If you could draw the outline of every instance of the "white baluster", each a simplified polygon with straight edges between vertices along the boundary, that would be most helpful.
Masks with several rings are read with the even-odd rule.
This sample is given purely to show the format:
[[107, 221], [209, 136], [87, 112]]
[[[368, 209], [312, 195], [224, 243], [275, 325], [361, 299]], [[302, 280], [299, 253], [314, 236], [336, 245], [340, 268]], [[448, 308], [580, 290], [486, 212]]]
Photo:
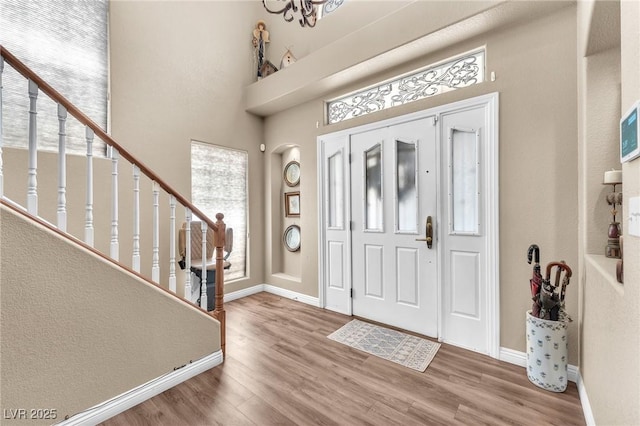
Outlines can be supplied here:
[[176, 291], [176, 284], [175, 261], [175, 244], [176, 222], [176, 199], [174, 195], [170, 195], [170, 235], [169, 242], [170, 246], [169, 273], [169, 288], [174, 294]]
[[34, 215], [38, 214], [37, 176], [37, 111], [36, 104], [39, 90], [37, 84], [31, 80], [28, 81], [28, 91], [30, 100], [29, 115], [29, 129], [28, 142], [29, 150], [28, 173], [27, 210], [28, 212]]
[[67, 225], [66, 194], [66, 128], [67, 110], [63, 105], [59, 104], [58, 105], [59, 136], [58, 151], [58, 195], [57, 218], [57, 228], [66, 233]]
[[4, 66], [4, 58], [0, 55], [0, 200], [3, 196], [3, 154], [2, 150], [3, 146], [2, 110], [2, 94], [3, 88], [2, 81], [2, 77]]
[[119, 260], [118, 222], [118, 151], [114, 148], [112, 148], [112, 198], [111, 231], [110, 254], [111, 258], [115, 260]]
[[202, 261], [201, 284], [201, 300], [200, 307], [206, 311], [207, 311], [207, 253], [207, 243], [206, 239], [207, 227], [207, 223], [203, 220], [201, 221], [202, 239]]
[[152, 276], [152, 280], [159, 284], [159, 274], [160, 270], [159, 265], [159, 188], [158, 183], [154, 181], [152, 186], [153, 190], [153, 233]]
[[139, 166], [133, 165], [133, 174], [134, 184], [133, 193], [134, 197], [133, 228], [133, 244], [132, 267], [135, 272], [140, 272], [140, 219], [139, 198], [140, 188], [139, 190], [140, 176], [140, 171]]
[[88, 126], [86, 127], [87, 161], [87, 181], [86, 200], [85, 223], [85, 242], [89, 245], [93, 247], [94, 243], [93, 211], [93, 155], [92, 151], [94, 135], [93, 130]]
[[185, 248], [186, 246], [185, 255], [185, 284], [184, 295], [186, 299], [190, 300], [191, 294], [191, 228], [192, 214], [190, 208], [185, 208], [185, 219], [186, 223], [185, 228]]

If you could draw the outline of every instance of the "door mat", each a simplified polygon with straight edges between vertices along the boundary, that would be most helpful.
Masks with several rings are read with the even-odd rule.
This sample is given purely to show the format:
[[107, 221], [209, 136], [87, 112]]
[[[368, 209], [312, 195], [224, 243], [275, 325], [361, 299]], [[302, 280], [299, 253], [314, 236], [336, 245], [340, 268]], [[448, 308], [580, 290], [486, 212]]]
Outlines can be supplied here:
[[388, 360], [421, 372], [425, 371], [440, 347], [439, 343], [429, 341], [421, 338], [354, 319], [328, 336], [328, 338], [335, 341], [384, 359]]

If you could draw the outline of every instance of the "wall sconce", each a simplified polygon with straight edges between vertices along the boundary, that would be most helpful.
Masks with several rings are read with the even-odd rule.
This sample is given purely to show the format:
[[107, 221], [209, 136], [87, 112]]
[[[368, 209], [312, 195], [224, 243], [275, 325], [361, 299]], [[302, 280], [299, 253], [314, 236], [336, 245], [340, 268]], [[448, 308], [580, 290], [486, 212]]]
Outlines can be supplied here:
[[616, 221], [616, 215], [617, 213], [616, 206], [622, 204], [622, 192], [616, 192], [616, 186], [622, 183], [622, 172], [619, 170], [612, 170], [604, 172], [604, 178], [603, 185], [612, 185], [612, 192], [607, 195], [606, 199], [608, 204], [612, 206], [611, 215], [612, 213], [612, 221], [609, 225], [608, 230], [608, 243], [605, 249], [605, 256], [611, 258], [621, 258], [621, 253], [620, 240], [621, 230], [619, 222]]

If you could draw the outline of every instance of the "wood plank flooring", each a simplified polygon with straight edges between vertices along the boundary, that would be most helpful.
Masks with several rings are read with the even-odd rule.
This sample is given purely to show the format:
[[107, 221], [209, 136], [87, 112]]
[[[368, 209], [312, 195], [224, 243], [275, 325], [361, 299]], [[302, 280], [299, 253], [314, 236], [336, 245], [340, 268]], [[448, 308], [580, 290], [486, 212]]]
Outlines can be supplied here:
[[138, 425], [475, 425], [585, 425], [576, 385], [571, 382], [566, 392], [557, 394], [540, 389], [527, 380], [525, 369], [444, 343], [424, 374], [328, 340], [326, 336], [351, 320], [349, 317], [265, 293], [260, 293], [227, 304], [227, 352], [224, 364], [195, 377], [103, 423], [104, 426]]

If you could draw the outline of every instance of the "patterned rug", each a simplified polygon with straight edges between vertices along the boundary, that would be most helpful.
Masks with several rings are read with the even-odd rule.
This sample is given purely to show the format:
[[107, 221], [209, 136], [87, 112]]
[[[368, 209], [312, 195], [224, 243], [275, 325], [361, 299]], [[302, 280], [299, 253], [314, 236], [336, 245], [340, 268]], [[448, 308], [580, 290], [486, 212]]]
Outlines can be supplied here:
[[425, 371], [427, 367], [438, 351], [440, 344], [394, 330], [381, 327], [354, 319], [328, 336], [328, 338], [343, 344], [421, 372]]

